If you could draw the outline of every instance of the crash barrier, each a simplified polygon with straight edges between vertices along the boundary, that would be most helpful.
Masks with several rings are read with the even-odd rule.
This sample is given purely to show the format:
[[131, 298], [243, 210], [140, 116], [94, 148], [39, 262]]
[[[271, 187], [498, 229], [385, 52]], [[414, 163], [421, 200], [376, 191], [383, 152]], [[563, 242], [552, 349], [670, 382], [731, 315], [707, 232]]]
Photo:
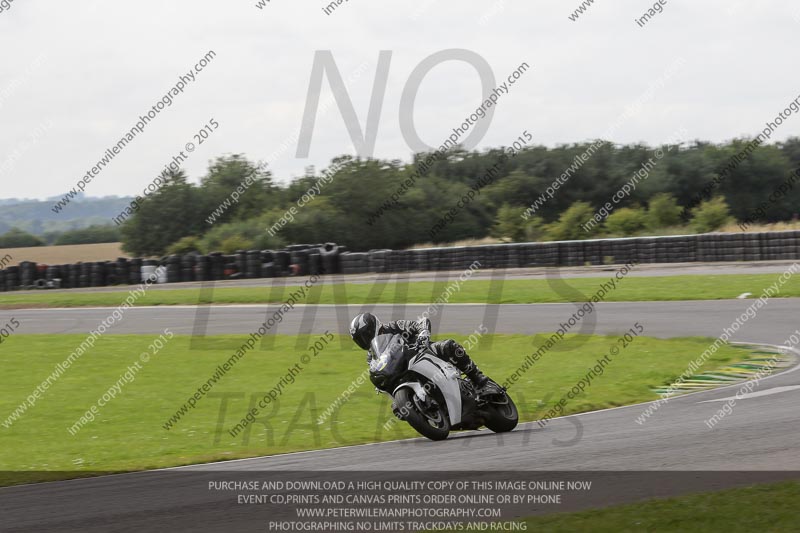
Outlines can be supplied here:
[[711, 234], [526, 243], [402, 250], [374, 250], [367, 252], [348, 252], [345, 247], [333, 243], [309, 245], [292, 245], [283, 250], [241, 250], [229, 255], [220, 253], [172, 255], [157, 260], [137, 258], [67, 265], [44, 265], [26, 261], [0, 270], [0, 291], [40, 288], [77, 288], [140, 283], [159, 266], [165, 266], [159, 283], [300, 276], [341, 273], [348, 274], [420, 271], [465, 270], [477, 260], [483, 269], [614, 264], [623, 264], [632, 260], [642, 263], [677, 263], [733, 261], [786, 260], [800, 259], [800, 231], [757, 233], [715, 233]]
[[667, 263], [778, 260], [800, 259], [800, 231], [757, 233], [723, 233], [654, 237], [643, 237], [526, 243], [403, 250], [375, 250], [365, 253], [344, 253], [340, 258], [342, 273], [347, 274], [414, 271], [465, 270], [475, 261], [479, 261], [483, 269], [535, 267], [555, 267], [612, 264], [623, 264], [631, 260], [641, 263]]
[[48, 265], [27, 261], [0, 270], [0, 292], [18, 290], [60, 288], [79, 288], [138, 284], [156, 274], [158, 283], [170, 283], [196, 281], [332, 274], [341, 272], [339, 260], [346, 248], [332, 243], [309, 245], [292, 245], [283, 250], [240, 250], [233, 254], [214, 252], [207, 255], [196, 253], [166, 256], [160, 259], [120, 258], [115, 261], [92, 262], [60, 265]]

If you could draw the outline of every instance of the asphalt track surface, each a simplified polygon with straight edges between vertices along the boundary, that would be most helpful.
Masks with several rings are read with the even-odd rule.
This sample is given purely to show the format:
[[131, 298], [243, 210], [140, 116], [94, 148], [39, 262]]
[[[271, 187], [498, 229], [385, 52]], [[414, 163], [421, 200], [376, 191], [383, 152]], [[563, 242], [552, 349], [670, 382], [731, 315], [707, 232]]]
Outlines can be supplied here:
[[[645, 327], [646, 335], [659, 337], [702, 336], [717, 337], [753, 303], [752, 299], [711, 301], [641, 302], [610, 302], [596, 304], [596, 310], [586, 315], [569, 333], [608, 334], [627, 331], [637, 320]], [[280, 305], [231, 305], [227, 306], [163, 306], [131, 308], [125, 311], [123, 319], [112, 325], [106, 334], [161, 334], [165, 326], [178, 335], [250, 334], [279, 310]], [[583, 304], [575, 303], [552, 304], [447, 304], [431, 315], [435, 335], [446, 333], [468, 335], [482, 324], [492, 332], [530, 334], [555, 331], [560, 324], [568, 322]], [[281, 322], [275, 322], [268, 334], [322, 333], [327, 330], [347, 335], [350, 319], [357, 313], [368, 310], [373, 311], [383, 320], [418, 317], [429, 308], [424, 305], [375, 304], [366, 306], [344, 305], [297, 306], [285, 314]], [[112, 308], [72, 308], [16, 310], [5, 313], [20, 321], [19, 333], [88, 334], [112, 313]], [[800, 298], [773, 298], [732, 336], [733, 340], [779, 344], [800, 326]]]
[[[560, 506], [520, 505], [512, 511], [517, 516], [572, 510], [770, 480], [800, 478], [800, 366], [757, 382], [751, 393], [743, 398], [739, 385], [673, 398], [641, 424], [636, 421], [648, 404], [612, 409], [555, 419], [542, 428], [536, 423], [523, 424], [511, 433], [500, 436], [487, 431], [455, 433], [447, 441], [436, 443], [418, 439], [233, 461], [146, 473], [119, 475], [0, 489], [0, 531], [149, 531], [153, 530], [232, 531], [267, 531], [265, 508], [236, 505], [233, 495], [204, 489], [208, 479], [231, 479], [238, 474], [262, 480], [291, 471], [292, 478], [318, 479], [321, 472], [387, 471], [413, 477], [415, 472], [439, 473], [446, 479], [446, 471], [468, 471], [481, 479], [488, 472], [568, 472], [594, 480], [597, 488]], [[638, 320], [648, 336], [669, 337], [700, 335], [717, 338], [754, 300], [717, 301], [617, 303], [599, 304], [593, 320], [584, 319], [583, 333], [612, 333], [626, 330]], [[577, 303], [497, 306], [449, 305], [439, 320], [439, 331], [469, 334], [482, 322], [498, 333], [531, 333], [554, 330], [577, 310]], [[800, 299], [773, 299], [733, 335], [734, 340], [780, 345], [800, 327]], [[26, 333], [86, 333], [108, 314], [108, 309], [42, 310], [14, 311]], [[167, 325], [176, 333], [196, 333], [197, 309], [189, 307], [173, 308], [159, 307], [128, 310], [122, 323], [112, 329], [111, 333], [155, 333]], [[205, 333], [249, 333], [276, 306], [223, 306], [203, 309], [209, 312]], [[277, 332], [289, 334], [308, 329], [346, 332], [346, 320], [357, 307], [319, 306], [312, 325], [300, 306], [289, 314]], [[371, 306], [386, 316], [415, 316], [426, 307], [411, 305], [403, 307]], [[705, 423], [731, 399], [736, 399], [734, 408], [710, 430]], [[287, 511], [272, 510], [272, 517]]]

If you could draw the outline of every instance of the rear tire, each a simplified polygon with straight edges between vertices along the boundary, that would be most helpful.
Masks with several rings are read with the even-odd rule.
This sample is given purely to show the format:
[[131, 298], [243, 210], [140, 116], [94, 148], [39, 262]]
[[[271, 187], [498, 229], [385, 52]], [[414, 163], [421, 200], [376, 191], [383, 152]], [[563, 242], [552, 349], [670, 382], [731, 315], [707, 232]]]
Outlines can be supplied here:
[[492, 431], [499, 433], [512, 431], [518, 425], [518, 411], [516, 406], [508, 394], [505, 393], [501, 396], [497, 395], [487, 404], [485, 408], [488, 414], [485, 426]]
[[446, 439], [449, 435], [450, 425], [446, 411], [433, 397], [429, 396], [430, 407], [426, 408], [413, 390], [407, 387], [403, 387], [397, 391], [394, 397], [397, 408], [401, 410], [405, 407], [404, 420], [410, 424], [417, 432], [431, 440], [437, 441]]

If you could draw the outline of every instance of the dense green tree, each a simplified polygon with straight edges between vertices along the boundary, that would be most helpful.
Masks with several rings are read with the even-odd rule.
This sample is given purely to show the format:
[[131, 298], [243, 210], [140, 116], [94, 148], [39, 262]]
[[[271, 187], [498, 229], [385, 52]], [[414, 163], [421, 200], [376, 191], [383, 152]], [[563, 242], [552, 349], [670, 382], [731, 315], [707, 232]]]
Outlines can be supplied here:
[[0, 248], [34, 247], [38, 246], [42, 246], [45, 244], [43, 240], [36, 236], [23, 231], [17, 228], [12, 228], [7, 232], [0, 236]]
[[209, 216], [222, 206], [226, 206], [223, 213], [216, 217], [215, 223], [224, 222], [231, 220], [241, 220], [260, 215], [264, 210], [281, 205], [283, 193], [272, 182], [271, 173], [263, 170], [240, 155], [236, 154], [218, 158], [210, 164], [207, 175], [201, 179], [201, 188], [203, 203], [198, 206], [206, 211], [205, 215]]
[[515, 242], [522, 242], [526, 240], [526, 234], [525, 230], [526, 222], [522, 215], [525, 208], [521, 207], [513, 207], [507, 204], [503, 204], [498, 211], [494, 225], [491, 231], [491, 235], [502, 239], [506, 239]]
[[647, 214], [642, 208], [620, 208], [609, 215], [604, 224], [606, 232], [613, 236], [632, 236], [644, 229], [647, 221]]
[[[207, 253], [215, 251], [222, 251], [228, 253], [237, 249], [272, 249], [284, 247], [286, 243], [280, 233], [272, 236], [267, 232], [272, 222], [272, 218], [268, 214], [258, 217], [224, 223], [216, 224], [196, 242], [201, 253]], [[229, 250], [233, 246], [239, 246], [233, 250]]]
[[588, 238], [599, 231], [599, 226], [597, 225], [585, 230], [584, 226], [594, 215], [595, 211], [589, 203], [578, 201], [571, 206], [560, 216], [558, 220], [552, 223], [547, 226], [547, 234], [550, 240], [571, 240]]
[[692, 210], [691, 226], [697, 233], [704, 233], [714, 231], [720, 228], [731, 221], [730, 211], [727, 203], [722, 196], [716, 196], [710, 200], [703, 202], [697, 207]]
[[202, 191], [189, 184], [185, 173], [181, 170], [176, 172], [170, 172], [166, 177], [166, 183], [154, 194], [143, 200], [137, 212], [120, 227], [123, 238], [123, 249], [129, 253], [141, 256], [158, 256], [164, 254], [169, 245], [189, 235], [200, 235], [208, 226], [204, 219], [204, 213], [197, 208], [203, 203]]
[[[792, 174], [800, 168], [800, 138], [778, 144], [758, 145], [750, 139], [737, 139], [722, 145], [696, 141], [677, 146], [615, 145], [609, 142], [595, 141], [549, 147], [531, 145], [511, 156], [502, 148], [471, 152], [456, 148], [444, 154], [415, 154], [410, 162], [341, 156], [321, 172], [309, 167], [304, 176], [278, 186], [271, 175], [239, 154], [215, 159], [198, 185], [189, 183], [183, 176], [149, 199], [123, 228], [125, 248], [135, 253], [161, 254], [182, 237], [197, 236], [197, 246], [210, 250], [237, 243], [266, 249], [293, 243], [338, 242], [353, 250], [401, 248], [424, 243], [444, 243], [496, 235], [515, 240], [592, 238], [604, 229], [599, 224], [585, 232], [584, 227], [596, 211], [614, 199], [614, 213], [604, 228], [607, 232], [626, 234], [684, 225], [694, 216], [691, 228], [707, 231], [732, 217], [760, 221], [788, 220], [800, 210], [800, 180]], [[250, 175], [257, 179], [234, 199], [232, 195]], [[730, 211], [726, 214], [717, 200], [696, 208], [714, 195], [723, 198]], [[274, 236], [267, 231], [284, 218]], [[648, 207], [644, 224], [640, 204]], [[205, 220], [216, 211], [212, 224]]]
[[677, 203], [674, 197], [668, 193], [658, 193], [651, 198], [647, 212], [647, 226], [651, 229], [656, 229], [675, 226], [681, 223], [680, 216], [681, 208]]

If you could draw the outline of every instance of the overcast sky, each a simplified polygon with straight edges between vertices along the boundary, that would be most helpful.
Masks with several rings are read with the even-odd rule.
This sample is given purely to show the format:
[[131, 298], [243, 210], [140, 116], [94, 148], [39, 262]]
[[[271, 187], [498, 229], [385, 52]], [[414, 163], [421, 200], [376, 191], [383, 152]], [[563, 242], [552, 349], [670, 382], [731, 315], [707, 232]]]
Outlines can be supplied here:
[[[635, 22], [652, 2], [597, 0], [574, 22], [568, 18], [580, 0], [535, 1], [485, 0], [433, 1], [349, 0], [327, 16], [320, 0], [272, 0], [259, 10], [255, 0], [88, 1], [16, 0], [0, 13], [0, 197], [44, 198], [64, 194], [184, 75], [211, 49], [217, 56], [85, 189], [90, 196], [138, 194], [212, 117], [221, 124], [184, 164], [193, 182], [205, 173], [210, 158], [238, 152], [253, 160], [264, 160], [281, 182], [302, 174], [306, 166], [326, 167], [335, 155], [356, 152], [338, 108], [334, 104], [317, 118], [308, 158], [296, 158], [297, 142], [282, 151], [279, 147], [298, 133], [302, 120], [315, 51], [331, 50], [364, 129], [380, 50], [393, 51], [373, 156], [408, 161], [413, 151], [400, 132], [400, 97], [413, 69], [429, 55], [448, 49], [470, 49], [488, 62], [499, 84], [524, 61], [531, 67], [500, 101], [478, 148], [508, 145], [527, 129], [537, 143], [551, 146], [608, 136], [612, 124], [612, 142], [667, 142], [681, 129], [688, 138], [721, 142], [737, 136], [754, 135], [800, 94], [800, 72], [794, 58], [800, 36], [800, 5], [783, 1], [667, 1], [662, 11], [642, 28]], [[481, 80], [475, 68], [463, 62], [449, 61], [434, 67], [421, 83], [412, 115], [421, 139], [438, 146], [482, 100]], [[800, 117], [794, 116], [783, 123], [772, 140], [800, 135]], [[323, 82], [322, 102], [332, 94], [327, 81]]]

